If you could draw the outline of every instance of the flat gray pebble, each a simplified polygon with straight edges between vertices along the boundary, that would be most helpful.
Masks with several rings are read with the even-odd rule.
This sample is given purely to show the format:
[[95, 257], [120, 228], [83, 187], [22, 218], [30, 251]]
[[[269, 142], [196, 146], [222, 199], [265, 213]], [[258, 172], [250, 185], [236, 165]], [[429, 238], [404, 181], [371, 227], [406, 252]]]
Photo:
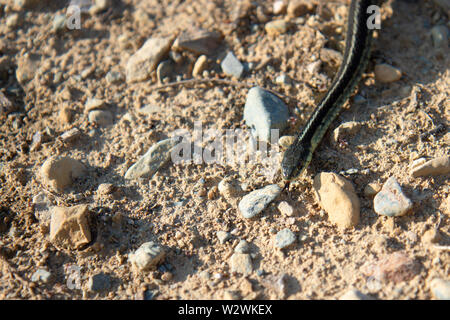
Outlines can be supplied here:
[[219, 239], [220, 244], [224, 244], [229, 238], [230, 240], [230, 234], [229, 232], [221, 231], [217, 231], [216, 236], [217, 234], [218, 241]]
[[175, 144], [175, 139], [167, 139], [158, 142], [154, 145], [134, 164], [129, 168], [125, 174], [125, 179], [135, 179], [141, 177], [150, 177], [163, 165], [170, 159], [171, 154], [171, 150]]
[[[289, 112], [287, 107], [284, 102], [273, 94], [259, 87], [251, 88], [248, 93], [244, 110], [244, 119], [246, 124], [252, 131], [254, 137], [260, 140], [270, 142], [271, 136], [271, 129], [280, 130], [280, 131], [286, 128], [288, 124]], [[279, 131], [277, 138], [281, 135]]]
[[242, 64], [235, 56], [232, 52], [228, 52], [226, 56], [223, 60], [221, 64], [222, 69], [225, 74], [231, 76], [232, 76], [238, 79], [242, 76], [244, 70], [244, 66]]
[[397, 216], [401, 216], [405, 214], [412, 208], [413, 204], [411, 200], [404, 195], [400, 186], [397, 181], [394, 177], [390, 177], [385, 183], [382, 188], [380, 192], [377, 193], [374, 199], [374, 209], [376, 213], [387, 216], [392, 217]]
[[44, 269], [39, 269], [32, 275], [31, 280], [33, 282], [38, 282], [40, 281], [44, 283], [48, 283], [51, 277], [51, 273]]
[[241, 213], [243, 217], [249, 219], [254, 217], [264, 210], [268, 205], [272, 201], [281, 193], [281, 189], [278, 185], [274, 184], [273, 185], [269, 185], [261, 189], [256, 190], [250, 193], [243, 197], [238, 206]]
[[98, 292], [102, 292], [107, 291], [110, 289], [111, 285], [111, 279], [109, 275], [103, 273], [99, 273], [94, 275], [89, 278], [88, 286], [90, 291]]
[[135, 253], [129, 255], [129, 261], [134, 265], [140, 270], [152, 270], [156, 269], [157, 264], [161, 263], [165, 256], [165, 250], [158, 244], [152, 241], [143, 244], [137, 249]]
[[276, 236], [275, 237], [275, 246], [281, 249], [288, 247], [293, 244], [296, 240], [295, 234], [290, 230], [286, 228], [278, 232]]

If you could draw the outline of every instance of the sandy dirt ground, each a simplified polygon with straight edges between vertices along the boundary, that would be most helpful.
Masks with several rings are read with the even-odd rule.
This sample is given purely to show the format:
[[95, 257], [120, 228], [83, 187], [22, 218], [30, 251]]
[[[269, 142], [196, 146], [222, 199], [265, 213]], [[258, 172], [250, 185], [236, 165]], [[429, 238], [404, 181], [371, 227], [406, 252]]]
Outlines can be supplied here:
[[[349, 1], [317, 1], [297, 17], [273, 13], [273, 1], [230, 1], [188, 0], [184, 1], [116, 0], [99, 13], [82, 13], [80, 30], [54, 30], [54, 16], [66, 14], [69, 1], [42, 1], [25, 9], [16, 1], [2, 0], [0, 10], [0, 89], [15, 109], [0, 116], [0, 299], [337, 299], [353, 287], [375, 299], [435, 299], [429, 286], [432, 278], [449, 278], [449, 194], [448, 175], [429, 177], [411, 177], [410, 166], [414, 160], [448, 155], [449, 85], [449, 50], [434, 47], [431, 30], [436, 25], [448, 25], [447, 12], [433, 1], [385, 1], [381, 7], [382, 27], [376, 34], [370, 63], [357, 90], [333, 124], [314, 156], [307, 173], [285, 190], [255, 219], [243, 219], [237, 207], [240, 198], [226, 199], [216, 190], [220, 181], [228, 177], [244, 186], [244, 194], [281, 181], [280, 175], [266, 175], [260, 165], [168, 163], [149, 179], [124, 180], [125, 173], [152, 145], [179, 129], [192, 131], [195, 121], [220, 130], [244, 128], [243, 112], [248, 90], [255, 84], [295, 99], [285, 100], [293, 119], [283, 135], [293, 135], [304, 124], [331, 82], [341, 62], [324, 58], [323, 48], [342, 52]], [[208, 56], [207, 76], [247, 84], [243, 86], [212, 84], [182, 85], [164, 90], [152, 90], [158, 83], [155, 71], [149, 80], [133, 83], [122, 80], [111, 83], [106, 76], [113, 70], [125, 76], [127, 61], [149, 37], [172, 37], [193, 26], [223, 34], [219, 49]], [[67, 207], [88, 203], [91, 242], [78, 250], [58, 248], [49, 240], [49, 226], [40, 222], [33, 199], [39, 193], [45, 194], [51, 206]], [[320, 172], [343, 172], [356, 169], [342, 175], [353, 184], [361, 204], [361, 220], [355, 228], [341, 230], [330, 222], [313, 192], [313, 177]], [[378, 215], [374, 210], [373, 198], [363, 192], [369, 183], [383, 184], [391, 175], [397, 179], [414, 206], [407, 215], [393, 218]], [[87, 166], [87, 172], [63, 192], [54, 192], [43, 185], [38, 172], [45, 160], [56, 155], [78, 159]], [[414, 261], [416, 267], [407, 280], [376, 282], [363, 272], [363, 264], [399, 251]], [[139, 271], [128, 262], [129, 255], [146, 241], [155, 241], [165, 248], [165, 258], [156, 270]], [[246, 275], [231, 271], [230, 258], [242, 238], [250, 244], [252, 272]], [[85, 105], [89, 98], [104, 99], [113, 122], [105, 127], [89, 121]], [[169, 74], [170, 81], [192, 78], [192, 68], [199, 54], [182, 51]], [[241, 61], [252, 67], [238, 80], [225, 76], [220, 67], [220, 60], [228, 49]], [[331, 131], [347, 120], [364, 123], [357, 134], [346, 137], [336, 145], [331, 142]], [[374, 64], [386, 63], [402, 71], [402, 79], [389, 83], [375, 81]], [[298, 237], [296, 243], [283, 251], [274, 246], [275, 233], [286, 227]], [[263, 25], [276, 18], [289, 20], [289, 29], [276, 36], [267, 34]], [[30, 80], [20, 84], [17, 73], [25, 57], [36, 57], [37, 67], [28, 69]], [[98, 292], [89, 285], [91, 277], [99, 272], [108, 275], [106, 290]], [[81, 133], [72, 143], [61, 142], [60, 135], [76, 127]], [[292, 217], [283, 216], [276, 206], [284, 200], [295, 209]], [[68, 285], [69, 271], [78, 266], [78, 284], [75, 288]], [[44, 282], [32, 278], [38, 269], [44, 269], [52, 275]], [[433, 243], [423, 235], [434, 228], [439, 234]], [[281, 73], [293, 80], [288, 84], [278, 84], [275, 80]], [[227, 231], [230, 239], [220, 244], [217, 231]], [[39, 146], [33, 145], [33, 137], [39, 131], [43, 137]], [[154, 106], [152, 113], [137, 112], [144, 105]], [[306, 68], [316, 61], [322, 62], [312, 72]]]

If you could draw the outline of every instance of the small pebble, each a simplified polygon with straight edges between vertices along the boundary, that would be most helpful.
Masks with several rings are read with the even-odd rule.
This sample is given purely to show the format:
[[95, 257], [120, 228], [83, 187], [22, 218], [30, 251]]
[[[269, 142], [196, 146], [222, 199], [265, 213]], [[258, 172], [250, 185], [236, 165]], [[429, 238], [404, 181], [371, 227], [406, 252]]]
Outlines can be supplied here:
[[173, 65], [171, 61], [169, 60], [165, 60], [160, 63], [159, 64], [156, 71], [157, 79], [159, 83], [163, 83], [163, 82], [165, 78], [169, 78], [173, 71]]
[[[413, 163], [411, 172], [412, 176], [416, 177], [423, 176], [435, 176], [446, 175], [450, 173], [450, 156], [442, 156], [444, 157], [439, 157], [429, 161], [423, 163], [417, 162]], [[417, 160], [422, 160], [421, 158]]]
[[56, 32], [58, 32], [64, 30], [66, 26], [66, 16], [62, 14], [57, 14], [56, 16], [55, 14], [52, 24], [52, 30]]
[[434, 228], [429, 230], [428, 230], [424, 233], [422, 237], [422, 241], [427, 244], [435, 244], [439, 242], [441, 238], [439, 231]]
[[72, 142], [74, 141], [81, 136], [81, 131], [77, 128], [73, 128], [65, 132], [60, 136], [61, 140], [67, 143], [68, 142]]
[[157, 265], [162, 262], [166, 254], [164, 249], [158, 244], [155, 242], [151, 241], [143, 244], [133, 253], [129, 255], [129, 261], [136, 267], [141, 271], [150, 270], [155, 270]]
[[125, 179], [136, 179], [140, 177], [152, 177], [157, 170], [167, 162], [170, 158], [172, 149], [175, 145], [175, 139], [166, 139], [159, 142], [155, 144], [134, 164], [129, 168], [125, 175]]
[[185, 50], [193, 52], [199, 54], [209, 55], [214, 53], [221, 43], [222, 39], [222, 35], [218, 32], [214, 31], [209, 31], [195, 28], [183, 31], [178, 38], [174, 41], [173, 47], [179, 50]]
[[111, 71], [107, 73], [105, 77], [106, 81], [110, 84], [117, 84], [121, 83], [125, 81], [125, 77], [124, 76], [121, 72], [115, 71]]
[[89, 278], [88, 285], [89, 290], [95, 292], [104, 292], [109, 290], [111, 286], [111, 280], [109, 275], [102, 273], [97, 273]]
[[323, 172], [315, 176], [313, 186], [322, 208], [326, 211], [331, 222], [335, 224], [342, 229], [354, 227], [359, 223], [360, 215], [360, 202], [352, 184], [344, 178], [334, 173], [329, 173]]
[[263, 211], [280, 193], [281, 189], [278, 185], [274, 184], [275, 185], [270, 185], [252, 192], [243, 197], [238, 206], [241, 213], [243, 217], [249, 219], [254, 217]]
[[241, 195], [242, 194], [242, 190], [240, 185], [238, 181], [234, 179], [230, 178], [225, 178], [219, 182], [218, 186], [218, 190], [221, 195], [225, 198], [228, 199], [237, 197]]
[[387, 216], [392, 217], [397, 216], [401, 216], [405, 214], [412, 209], [413, 204], [410, 199], [405, 196], [402, 191], [400, 186], [397, 181], [394, 177], [390, 177], [385, 183], [382, 188], [380, 192], [377, 193], [374, 199], [374, 209], [376, 213]]
[[90, 111], [98, 109], [103, 109], [101, 108], [105, 107], [105, 101], [102, 99], [92, 98], [88, 98], [86, 103], [85, 105], [85, 109], [86, 111]]
[[100, 126], [105, 127], [103, 126], [108, 126], [113, 124], [113, 118], [112, 114], [108, 111], [102, 110], [94, 110], [89, 112], [89, 114], [88, 118], [90, 123], [98, 124]]
[[216, 234], [220, 244], [224, 244], [227, 240], [229, 240], [231, 236], [229, 232], [221, 231], [217, 231], [217, 233]]
[[381, 189], [381, 185], [375, 182], [371, 183], [369, 183], [364, 189], [364, 195], [367, 197], [371, 198], [375, 196]]
[[295, 234], [290, 230], [286, 228], [280, 231], [276, 234], [275, 241], [275, 246], [281, 249], [287, 248], [288, 247], [293, 244], [296, 240]]
[[242, 76], [244, 70], [244, 66], [242, 64], [235, 56], [232, 52], [228, 52], [227, 54], [221, 63], [221, 65], [223, 72], [227, 75], [234, 77], [238, 79]]
[[288, 23], [284, 20], [273, 20], [275, 21], [271, 21], [265, 24], [265, 30], [269, 36], [270, 35], [273, 36], [286, 33], [289, 27]]
[[173, 42], [174, 38], [149, 38], [138, 51], [129, 58], [126, 67], [126, 79], [128, 83], [138, 82], [148, 80], [151, 76], [152, 72], [155, 70], [159, 63], [169, 52]]
[[253, 269], [251, 258], [249, 254], [241, 253], [235, 253], [230, 257], [230, 262], [231, 272], [236, 272], [244, 275], [245, 276], [250, 275]]
[[314, 7], [313, 3], [309, 1], [301, 0], [290, 0], [288, 5], [287, 8], [287, 13], [288, 17], [297, 17], [302, 16], [308, 13], [313, 11]]
[[15, 13], [14, 13], [7, 16], [5, 25], [10, 28], [14, 28], [18, 26], [19, 26], [20, 19], [19, 14]]
[[271, 142], [272, 130], [278, 130], [280, 131], [286, 128], [288, 124], [289, 112], [287, 107], [282, 100], [271, 93], [259, 87], [255, 87], [249, 90], [244, 108], [244, 119], [246, 124], [252, 131], [252, 135], [259, 140]]
[[435, 298], [441, 300], [450, 300], [450, 280], [446, 280], [438, 278], [434, 278], [430, 283], [429, 286]]
[[51, 278], [51, 273], [44, 269], [39, 269], [32, 275], [31, 280], [33, 282], [39, 282], [48, 283]]
[[80, 249], [91, 241], [91, 235], [88, 218], [89, 212], [87, 205], [79, 205], [71, 207], [53, 207], [50, 225], [50, 233], [49, 238], [52, 243], [57, 246], [70, 249]]
[[294, 215], [294, 209], [288, 202], [284, 201], [283, 201], [279, 203], [278, 208], [278, 209], [282, 215], [286, 216], [290, 216], [289, 217]]
[[352, 289], [348, 291], [339, 298], [339, 300], [374, 300], [373, 298], [364, 294], [358, 290], [356, 289]]
[[281, 147], [286, 148], [288, 148], [295, 140], [295, 136], [282, 136], [281, 138], [280, 136], [278, 143]]
[[278, 0], [273, 3], [273, 10], [272, 10], [274, 15], [279, 15], [285, 13], [286, 11], [287, 6], [286, 1], [282, 0]]
[[348, 122], [343, 123], [336, 128], [333, 132], [332, 139], [333, 143], [338, 144], [341, 139], [349, 138], [351, 136], [357, 133], [360, 129], [362, 125], [360, 122], [352, 121]]
[[85, 175], [86, 171], [85, 165], [79, 161], [68, 157], [51, 157], [44, 162], [40, 170], [41, 179], [44, 184], [48, 186], [52, 189], [58, 192], [62, 191], [67, 187], [71, 186], [74, 180], [81, 177]]
[[199, 77], [203, 72], [206, 68], [208, 63], [208, 60], [206, 55], [201, 55], [196, 61], [194, 65], [192, 73], [193, 77]]
[[248, 253], [250, 249], [249, 246], [248, 242], [245, 240], [241, 240], [238, 244], [234, 249], [234, 252], [237, 253]]
[[375, 76], [376, 80], [382, 83], [389, 83], [397, 81], [402, 77], [402, 72], [398, 69], [391, 66], [387, 64], [379, 64], [375, 66]]
[[436, 26], [431, 29], [431, 34], [433, 42], [434, 47], [437, 48], [441, 48], [448, 49], [449, 41], [448, 42], [449, 33], [448, 28], [444, 25], [438, 25], [440, 26]]
[[284, 73], [280, 75], [275, 79], [275, 83], [283, 85], [288, 85], [292, 83], [291, 79]]
[[51, 203], [44, 192], [41, 192], [34, 196], [32, 201], [34, 206], [34, 214], [41, 224], [48, 225], [50, 224], [51, 216], [52, 215], [51, 208]]

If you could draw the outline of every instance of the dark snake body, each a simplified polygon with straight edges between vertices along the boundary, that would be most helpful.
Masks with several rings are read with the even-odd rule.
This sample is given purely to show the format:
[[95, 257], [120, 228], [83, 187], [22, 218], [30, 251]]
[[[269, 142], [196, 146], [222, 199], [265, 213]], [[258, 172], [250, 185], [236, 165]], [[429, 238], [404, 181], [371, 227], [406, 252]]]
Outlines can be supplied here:
[[329, 89], [309, 119], [303, 130], [297, 136], [293, 144], [286, 150], [281, 164], [282, 174], [284, 179], [289, 181], [294, 179], [300, 175], [310, 163], [314, 151], [319, 144], [327, 130], [339, 113], [343, 105], [352, 93], [355, 87], [358, 83], [367, 65], [369, 59], [373, 30], [369, 29], [368, 22], [373, 14], [367, 9], [371, 6], [379, 3], [375, 0], [352, 0], [349, 12], [345, 51], [342, 63]]

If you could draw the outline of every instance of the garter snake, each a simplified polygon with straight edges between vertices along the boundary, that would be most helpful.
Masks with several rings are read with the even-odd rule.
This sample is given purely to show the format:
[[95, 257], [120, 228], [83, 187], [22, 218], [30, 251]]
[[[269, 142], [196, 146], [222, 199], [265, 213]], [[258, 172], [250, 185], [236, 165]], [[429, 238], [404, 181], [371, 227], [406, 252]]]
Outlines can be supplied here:
[[368, 21], [372, 13], [367, 12], [369, 7], [378, 3], [376, 0], [352, 0], [350, 6], [348, 18], [345, 50], [342, 63], [329, 89], [318, 105], [301, 132], [296, 137], [294, 141], [288, 148], [284, 154], [281, 164], [282, 177], [289, 182], [299, 176], [307, 167], [311, 161], [313, 153], [319, 144], [327, 130], [339, 113], [342, 106], [352, 93], [355, 87], [359, 81], [368, 63], [372, 39], [373, 30], [369, 28]]

